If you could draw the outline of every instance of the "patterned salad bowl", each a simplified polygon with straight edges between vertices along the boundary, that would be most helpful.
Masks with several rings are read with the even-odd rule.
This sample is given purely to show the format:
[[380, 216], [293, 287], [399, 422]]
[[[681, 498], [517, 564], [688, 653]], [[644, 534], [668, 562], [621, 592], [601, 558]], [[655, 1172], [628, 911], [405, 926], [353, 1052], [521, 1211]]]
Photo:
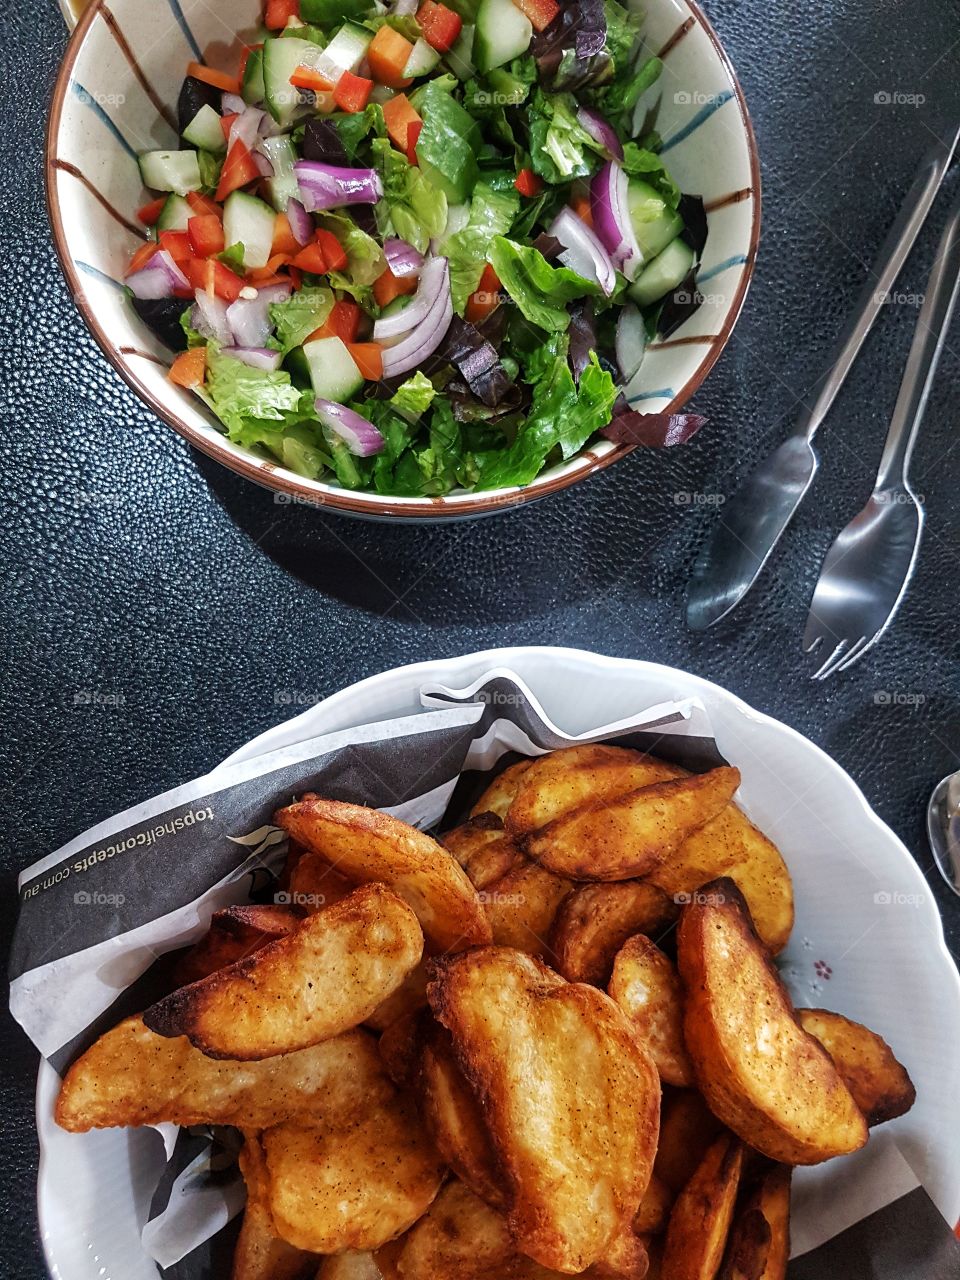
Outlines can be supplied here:
[[[528, 487], [476, 492], [455, 491], [443, 498], [395, 497], [345, 490], [334, 484], [310, 480], [227, 440], [214, 417], [195, 396], [167, 381], [171, 353], [134, 313], [122, 284], [126, 264], [145, 236], [134, 213], [146, 200], [137, 162], [137, 152], [177, 145], [172, 111], [187, 62], [194, 57], [222, 66], [235, 65], [241, 39], [252, 34], [259, 22], [260, 0], [236, 0], [225, 23], [219, 6], [196, 0], [90, 0], [72, 35], [55, 90], [49, 124], [46, 161], [48, 204], [55, 245], [76, 303], [103, 352], [146, 405], [190, 443], [231, 470], [292, 499], [362, 517], [429, 520], [487, 515], [563, 489], [622, 458], [633, 447], [601, 439], [567, 462], [544, 470]], [[647, 0], [644, 33], [645, 48], [663, 58], [664, 71], [638, 113], [654, 109], [667, 163], [683, 191], [704, 197], [709, 231], [697, 279], [704, 301], [669, 338], [649, 343], [642, 367], [626, 391], [631, 402], [646, 413], [673, 411], [685, 404], [701, 384], [725, 346], [743, 304], [753, 270], [760, 225], [759, 167], [754, 137], [742, 91], [716, 34], [694, 0]]]

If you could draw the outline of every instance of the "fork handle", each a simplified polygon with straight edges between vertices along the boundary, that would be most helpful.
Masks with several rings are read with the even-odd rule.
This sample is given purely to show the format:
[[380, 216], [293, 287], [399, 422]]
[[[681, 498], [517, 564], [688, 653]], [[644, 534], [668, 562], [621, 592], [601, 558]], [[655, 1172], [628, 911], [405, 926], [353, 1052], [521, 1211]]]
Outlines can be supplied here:
[[915, 331], [878, 471], [875, 492], [906, 484], [911, 453], [925, 410], [960, 288], [960, 202], [951, 212], [939, 243]]

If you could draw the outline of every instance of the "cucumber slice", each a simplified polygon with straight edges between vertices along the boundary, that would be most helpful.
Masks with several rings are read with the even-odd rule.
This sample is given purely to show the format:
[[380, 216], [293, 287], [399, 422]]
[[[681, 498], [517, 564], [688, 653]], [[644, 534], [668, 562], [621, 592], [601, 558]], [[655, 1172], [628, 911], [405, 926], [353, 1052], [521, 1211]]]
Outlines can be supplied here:
[[632, 225], [645, 262], [657, 256], [683, 230], [683, 222], [679, 214], [668, 205], [655, 189], [639, 179], [631, 179], [628, 186], [627, 205]]
[[309, 367], [312, 386], [316, 396], [344, 404], [355, 395], [363, 385], [364, 379], [343, 341], [337, 337], [313, 339], [304, 345], [303, 352]]
[[[321, 62], [327, 61], [332, 63], [343, 71], [355, 72], [362, 61], [373, 38], [373, 33], [363, 26], [347, 21], [340, 29], [324, 50]], [[322, 66], [318, 62], [318, 70], [322, 71]]]
[[225, 244], [229, 248], [238, 243], [242, 243], [244, 247], [244, 267], [249, 270], [265, 267], [269, 259], [276, 221], [275, 211], [261, 199], [241, 192], [234, 192], [228, 197], [224, 206], [223, 220]]
[[245, 69], [241, 92], [244, 100], [247, 104], [255, 104], [263, 101], [265, 96], [263, 65], [263, 49], [255, 49], [250, 52]]
[[162, 209], [156, 224], [157, 231], [183, 231], [188, 229], [189, 219], [194, 216], [194, 211], [185, 198], [178, 195], [171, 194], [167, 199]]
[[263, 55], [264, 96], [266, 104], [272, 116], [280, 125], [287, 125], [292, 119], [300, 103], [300, 93], [290, 82], [290, 78], [301, 64], [313, 66], [318, 48], [311, 42], [295, 37], [279, 38], [267, 38], [264, 44]]
[[428, 74], [439, 64], [441, 54], [422, 38], [418, 38], [404, 68], [403, 73], [403, 78], [416, 78]]
[[202, 184], [197, 152], [190, 150], [180, 151], [155, 151], [143, 153], [138, 159], [143, 182], [147, 187], [160, 192], [169, 191], [184, 197], [189, 191], [201, 190]]
[[651, 261], [647, 264], [627, 291], [630, 298], [640, 307], [645, 307], [657, 301], [678, 287], [684, 280], [694, 265], [695, 257], [693, 250], [681, 238], [676, 238]]
[[290, 199], [299, 197], [299, 184], [294, 173], [293, 167], [298, 158], [289, 135], [283, 134], [263, 139], [262, 145], [273, 165], [275, 175], [266, 182], [271, 202], [276, 210], [285, 212]]
[[465, 23], [457, 39], [446, 56], [446, 65], [460, 80], [465, 81], [477, 75], [473, 60], [473, 51], [475, 36], [475, 26], [471, 23]]
[[526, 52], [532, 39], [533, 29], [529, 20], [511, 0], [481, 0], [477, 14], [473, 53], [474, 60], [479, 71], [487, 72], [508, 62]]
[[221, 115], [209, 105], [204, 105], [198, 112], [182, 134], [183, 139], [199, 149], [221, 154], [226, 151], [226, 142], [221, 124]]

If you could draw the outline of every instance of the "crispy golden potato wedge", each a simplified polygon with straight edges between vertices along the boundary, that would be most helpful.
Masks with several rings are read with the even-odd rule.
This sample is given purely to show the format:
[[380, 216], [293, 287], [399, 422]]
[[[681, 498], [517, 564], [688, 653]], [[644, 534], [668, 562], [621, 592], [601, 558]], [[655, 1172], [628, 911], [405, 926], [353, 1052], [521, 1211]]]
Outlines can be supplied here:
[[292, 906], [279, 904], [250, 904], [225, 908], [213, 913], [208, 931], [178, 962], [174, 971], [174, 979], [179, 986], [195, 982], [252, 954], [268, 943], [287, 936], [299, 927], [304, 917], [304, 911]]
[[655, 1235], [665, 1230], [675, 1198], [674, 1194], [663, 1180], [654, 1172], [633, 1221], [633, 1231], [640, 1235]]
[[720, 767], [703, 774], [654, 783], [612, 799], [588, 801], [522, 839], [524, 851], [556, 874], [584, 880], [613, 881], [642, 877], [670, 856], [689, 834], [720, 812], [729, 802], [740, 783], [740, 773], [736, 768]]
[[239, 1162], [247, 1188], [247, 1203], [240, 1232], [234, 1252], [231, 1280], [313, 1280], [320, 1259], [317, 1255], [297, 1249], [276, 1236], [270, 1214], [263, 1197], [264, 1184], [262, 1151], [255, 1135], [246, 1135]]
[[497, 1156], [487, 1130], [479, 1103], [457, 1064], [449, 1032], [435, 1022], [427, 1033], [420, 1054], [418, 1072], [418, 1100], [429, 1132], [443, 1160], [465, 1185], [494, 1207], [506, 1208], [507, 1198]]
[[751, 1186], [737, 1207], [719, 1280], [785, 1280], [790, 1250], [789, 1231], [791, 1168], [764, 1161]]
[[686, 776], [684, 770], [634, 750], [601, 744], [583, 744], [554, 752], [533, 762], [522, 776], [515, 796], [505, 815], [504, 822], [508, 833], [515, 837], [527, 836], [587, 803], [611, 800], [652, 784]]
[[318, 855], [309, 851], [303, 851], [289, 873], [287, 894], [291, 903], [310, 913], [329, 907], [346, 898], [355, 890], [356, 884], [342, 876]]
[[428, 979], [427, 960], [421, 960], [407, 975], [399, 987], [364, 1020], [365, 1025], [376, 1031], [384, 1031], [400, 1018], [426, 1007], [426, 987]]
[[606, 995], [584, 984], [569, 984], [533, 957], [509, 948], [490, 947], [436, 960], [428, 997], [437, 1019], [451, 1031], [458, 1062], [480, 1101], [486, 1125], [503, 1171], [510, 1203], [508, 1222], [519, 1249], [543, 1264], [564, 1271], [581, 1271], [601, 1257], [624, 1223], [631, 1224], [649, 1180], [657, 1140], [660, 1088], [655, 1067], [619, 1009]]
[[626, 942], [616, 956], [608, 989], [609, 993], [626, 1015], [648, 1049], [664, 1082], [679, 1087], [692, 1086], [695, 1082], [692, 1064], [686, 1050], [683, 1033], [683, 995], [678, 975], [671, 960], [645, 935], [637, 934]]
[[732, 880], [723, 877], [703, 887], [694, 901], [684, 908], [678, 930], [678, 965], [685, 990], [684, 1036], [700, 1087], [712, 1111], [743, 1140], [770, 1158], [791, 1164], [813, 1164], [860, 1148], [867, 1140], [867, 1123], [825, 1049], [797, 1023], [791, 1000], [753, 927], [745, 900]]
[[420, 1054], [424, 1038], [424, 1021], [433, 1019], [429, 1009], [424, 1009], [404, 1015], [392, 1023], [380, 1036], [378, 1044], [381, 1058], [392, 1081], [401, 1088], [408, 1088], [412, 1083], [419, 1065]]
[[524, 857], [521, 862], [488, 887], [480, 891], [480, 896], [490, 923], [494, 944], [516, 948], [551, 963], [553, 955], [549, 940], [557, 910], [571, 890], [572, 883]]
[[916, 1090], [906, 1070], [897, 1060], [889, 1046], [881, 1037], [864, 1026], [835, 1013], [821, 1009], [799, 1009], [795, 1012], [802, 1028], [817, 1039], [826, 1050], [871, 1127], [904, 1114], [912, 1108], [916, 1098]]
[[489, 942], [491, 930], [473, 885], [452, 856], [428, 836], [396, 818], [373, 809], [307, 795], [298, 802], [276, 812], [274, 822], [336, 868], [340, 874], [357, 883], [382, 882], [412, 907], [428, 940], [440, 951], [456, 950]]
[[256, 1062], [225, 1062], [209, 1058], [193, 1047], [185, 1037], [168, 1039], [146, 1029], [141, 1018], [132, 1016], [104, 1035], [71, 1066], [63, 1081], [55, 1112], [58, 1125], [73, 1132], [118, 1126], [137, 1126], [169, 1122], [183, 1126], [207, 1123], [233, 1125], [247, 1131], [262, 1129], [288, 1119], [309, 1120], [337, 1110], [373, 1105], [378, 1097], [383, 1070], [375, 1041], [364, 1032], [352, 1031], [305, 1050]]
[[523, 860], [523, 855], [510, 838], [505, 835], [501, 820], [492, 814], [483, 814], [448, 832], [441, 837], [441, 843], [456, 859], [477, 889], [483, 889], [497, 880]]
[[693, 833], [666, 859], [651, 871], [649, 878], [671, 898], [682, 903], [702, 885], [722, 875], [732, 878], [746, 898], [758, 934], [773, 954], [779, 953], [788, 940], [793, 927], [794, 911], [792, 881], [781, 854], [775, 845], [755, 827], [735, 804], [731, 804]]
[[357, 888], [349, 897], [305, 919], [296, 931], [258, 950], [255, 954], [165, 997], [143, 1013], [144, 1025], [167, 1038], [184, 1035], [207, 1056], [233, 1060], [257, 1060], [306, 1048], [358, 1025], [391, 995], [420, 961], [424, 940], [416, 915], [404, 901], [378, 883]]
[[649, 1262], [646, 1236], [637, 1233], [630, 1224], [621, 1227], [614, 1239], [608, 1244], [604, 1257], [589, 1268], [587, 1273], [603, 1280], [644, 1280], [648, 1272]]
[[556, 915], [550, 941], [559, 972], [571, 982], [588, 982], [594, 985], [607, 986], [615, 956], [628, 938], [637, 933], [658, 934], [678, 916], [680, 910], [658, 887], [643, 881], [625, 880], [617, 882], [579, 885], [563, 901]]
[[695, 1173], [674, 1204], [667, 1230], [661, 1267], [662, 1280], [713, 1280], [721, 1264], [732, 1220], [743, 1159], [743, 1146], [731, 1135], [720, 1135], [708, 1149]]
[[383, 1274], [374, 1255], [369, 1252], [348, 1251], [340, 1254], [328, 1257], [323, 1263], [315, 1280], [384, 1280]]
[[487, 787], [471, 810], [470, 817], [475, 818], [484, 814], [494, 814], [503, 820], [515, 796], [523, 776], [532, 763], [534, 759], [522, 759], [504, 769]]
[[707, 1106], [701, 1094], [692, 1089], [665, 1092], [662, 1106], [658, 1148], [654, 1166], [654, 1174], [668, 1189], [675, 1197], [689, 1181], [710, 1145], [724, 1128]]
[[420, 1124], [413, 1101], [395, 1091], [389, 1099], [334, 1116], [323, 1126], [290, 1122], [267, 1129], [261, 1136], [266, 1165], [266, 1198], [277, 1234], [297, 1247], [319, 1253], [374, 1250], [412, 1226], [428, 1208], [441, 1186], [444, 1166]]

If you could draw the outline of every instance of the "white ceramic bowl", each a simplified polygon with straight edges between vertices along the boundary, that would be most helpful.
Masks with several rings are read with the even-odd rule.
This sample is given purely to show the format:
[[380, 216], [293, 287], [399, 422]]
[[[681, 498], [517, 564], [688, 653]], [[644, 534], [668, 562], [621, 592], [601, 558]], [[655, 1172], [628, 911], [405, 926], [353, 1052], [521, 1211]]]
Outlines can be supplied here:
[[[257, 738], [230, 758], [237, 761], [324, 733], [420, 711], [418, 691], [425, 683], [464, 688], [493, 665], [509, 667], [527, 683], [553, 722], [571, 735], [672, 698], [699, 697], [709, 713], [722, 754], [741, 769], [743, 780], [739, 797], [752, 818], [781, 848], [794, 878], [797, 924], [782, 961], [796, 1003], [833, 1008], [874, 1028], [893, 1044], [917, 1084], [918, 1102], [910, 1113], [887, 1127], [949, 1223], [960, 1218], [960, 1105], [954, 1071], [960, 1056], [960, 978], [945, 946], [939, 917], [929, 888], [907, 849], [872, 811], [852, 779], [819, 748], [788, 727], [756, 711], [714, 684], [668, 667], [557, 648], [515, 648], [408, 666], [364, 680]], [[49, 1265], [55, 1280], [157, 1280], [157, 1268], [140, 1251], [139, 1229], [145, 1220], [152, 1188], [138, 1177], [139, 1153], [158, 1138], [153, 1133], [118, 1130], [77, 1136], [58, 1130], [51, 1116], [58, 1078], [44, 1065], [38, 1083], [37, 1114], [42, 1153], [39, 1192], [41, 1234]], [[803, 1172], [803, 1193], [843, 1196], [845, 1180], [855, 1175], [860, 1154]]]
[[[124, 379], [157, 414], [195, 446], [236, 472], [292, 498], [363, 517], [432, 520], [489, 514], [562, 489], [625, 455], [631, 447], [600, 440], [570, 462], [547, 470], [527, 487], [433, 498], [385, 498], [308, 480], [226, 440], [211, 413], [191, 394], [170, 384], [165, 375], [171, 354], [133, 312], [119, 285], [133, 249], [143, 240], [133, 217], [146, 198], [135, 157], [138, 150], [175, 145], [175, 133], [158, 108], [174, 104], [189, 59], [203, 53], [213, 66], [236, 67], [239, 32], [253, 33], [261, 0], [234, 0], [225, 23], [220, 6], [195, 0], [109, 0], [92, 0], [71, 40], [56, 87], [49, 126], [47, 163], [48, 201], [55, 243], [74, 297], [95, 338]], [[651, 344], [640, 373], [628, 389], [629, 398], [649, 413], [678, 408], [694, 393], [723, 349], [739, 314], [753, 270], [760, 225], [759, 165], [747, 108], [733, 70], [710, 24], [693, 0], [647, 0], [646, 46], [664, 58], [664, 73], [650, 96], [661, 103], [657, 122], [672, 171], [684, 192], [703, 194], [708, 210], [709, 235], [699, 278], [706, 303], [668, 340]]]

